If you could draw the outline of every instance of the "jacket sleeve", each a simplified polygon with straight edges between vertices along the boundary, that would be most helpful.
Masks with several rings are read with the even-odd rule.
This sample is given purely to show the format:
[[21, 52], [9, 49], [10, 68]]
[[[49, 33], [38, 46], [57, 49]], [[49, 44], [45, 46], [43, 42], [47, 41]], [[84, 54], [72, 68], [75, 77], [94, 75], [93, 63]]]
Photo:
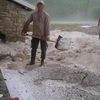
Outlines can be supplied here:
[[22, 30], [22, 33], [26, 33], [28, 30], [29, 24], [31, 23], [33, 18], [33, 14], [32, 14], [27, 21], [26, 21], [24, 26]]
[[45, 35], [47, 38], [50, 34], [50, 20], [48, 14], [45, 19]]
[[98, 26], [100, 26], [100, 17], [98, 21]]

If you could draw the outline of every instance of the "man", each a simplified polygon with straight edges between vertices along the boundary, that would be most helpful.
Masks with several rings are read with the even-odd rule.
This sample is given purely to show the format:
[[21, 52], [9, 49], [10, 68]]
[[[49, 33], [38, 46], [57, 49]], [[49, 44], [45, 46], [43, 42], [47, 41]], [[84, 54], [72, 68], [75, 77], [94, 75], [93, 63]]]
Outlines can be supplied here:
[[99, 40], [100, 38], [100, 17], [98, 21], [98, 22], [99, 34]]
[[41, 67], [44, 63], [44, 61], [46, 56], [47, 44], [47, 40], [49, 40], [49, 17], [44, 10], [45, 4], [43, 1], [39, 1], [41, 2], [38, 2], [36, 6], [37, 6], [37, 9], [30, 17], [26, 22], [22, 31], [22, 35], [26, 35], [26, 33], [28, 29], [29, 24], [32, 22], [33, 22], [33, 31], [31, 43], [31, 49], [32, 47], [31, 54], [31, 60], [29, 64], [30, 65], [36, 64], [35, 63], [36, 51], [38, 47], [39, 42], [40, 42], [41, 48]]

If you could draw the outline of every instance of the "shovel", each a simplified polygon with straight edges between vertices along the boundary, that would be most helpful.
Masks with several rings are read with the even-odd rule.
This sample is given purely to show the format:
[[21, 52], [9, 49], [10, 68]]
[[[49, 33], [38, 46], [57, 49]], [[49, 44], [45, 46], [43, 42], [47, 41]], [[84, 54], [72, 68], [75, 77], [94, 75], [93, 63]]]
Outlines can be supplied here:
[[[69, 42], [70, 41], [68, 41], [64, 43], [65, 39], [66, 41], [67, 39], [62, 37], [62, 36], [59, 35], [57, 38], [58, 39], [52, 40], [54, 39], [47, 40], [47, 41], [55, 43], [55, 48], [59, 50], [64, 50], [68, 49], [69, 45], [70, 45]], [[32, 38], [32, 35], [28, 34], [25, 35], [27, 36], [31, 36]], [[63, 44], [65, 44], [64, 48], [63, 45]], [[66, 46], [67, 46], [67, 47], [66, 48]]]
[[55, 48], [58, 49], [60, 40], [63, 38], [63, 37], [59, 35], [56, 41]]

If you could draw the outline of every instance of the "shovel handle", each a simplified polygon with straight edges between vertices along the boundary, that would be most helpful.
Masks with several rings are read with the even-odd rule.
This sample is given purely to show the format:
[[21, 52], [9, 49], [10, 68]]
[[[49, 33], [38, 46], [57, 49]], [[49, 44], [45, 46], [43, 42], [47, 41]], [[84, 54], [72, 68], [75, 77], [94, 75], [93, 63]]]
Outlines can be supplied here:
[[54, 40], [49, 40], [47, 41], [56, 43], [56, 41]]
[[[46, 41], [53, 42], [55, 43], [57, 41], [53, 40], [50, 39]], [[27, 36], [31, 36], [32, 38], [32, 35], [28, 34], [25, 35]]]

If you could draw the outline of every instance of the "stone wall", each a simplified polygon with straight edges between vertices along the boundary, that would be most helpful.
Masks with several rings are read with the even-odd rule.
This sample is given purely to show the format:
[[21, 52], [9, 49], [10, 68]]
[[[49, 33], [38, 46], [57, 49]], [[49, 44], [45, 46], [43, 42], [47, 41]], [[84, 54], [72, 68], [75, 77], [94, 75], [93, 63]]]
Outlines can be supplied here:
[[0, 31], [6, 34], [7, 36], [7, 40], [10, 41], [14, 41], [21, 40], [21, 34], [20, 34], [22, 30], [23, 26], [24, 23], [27, 17], [27, 13], [29, 12], [20, 6], [10, 1], [4, 0], [0, 0]]

